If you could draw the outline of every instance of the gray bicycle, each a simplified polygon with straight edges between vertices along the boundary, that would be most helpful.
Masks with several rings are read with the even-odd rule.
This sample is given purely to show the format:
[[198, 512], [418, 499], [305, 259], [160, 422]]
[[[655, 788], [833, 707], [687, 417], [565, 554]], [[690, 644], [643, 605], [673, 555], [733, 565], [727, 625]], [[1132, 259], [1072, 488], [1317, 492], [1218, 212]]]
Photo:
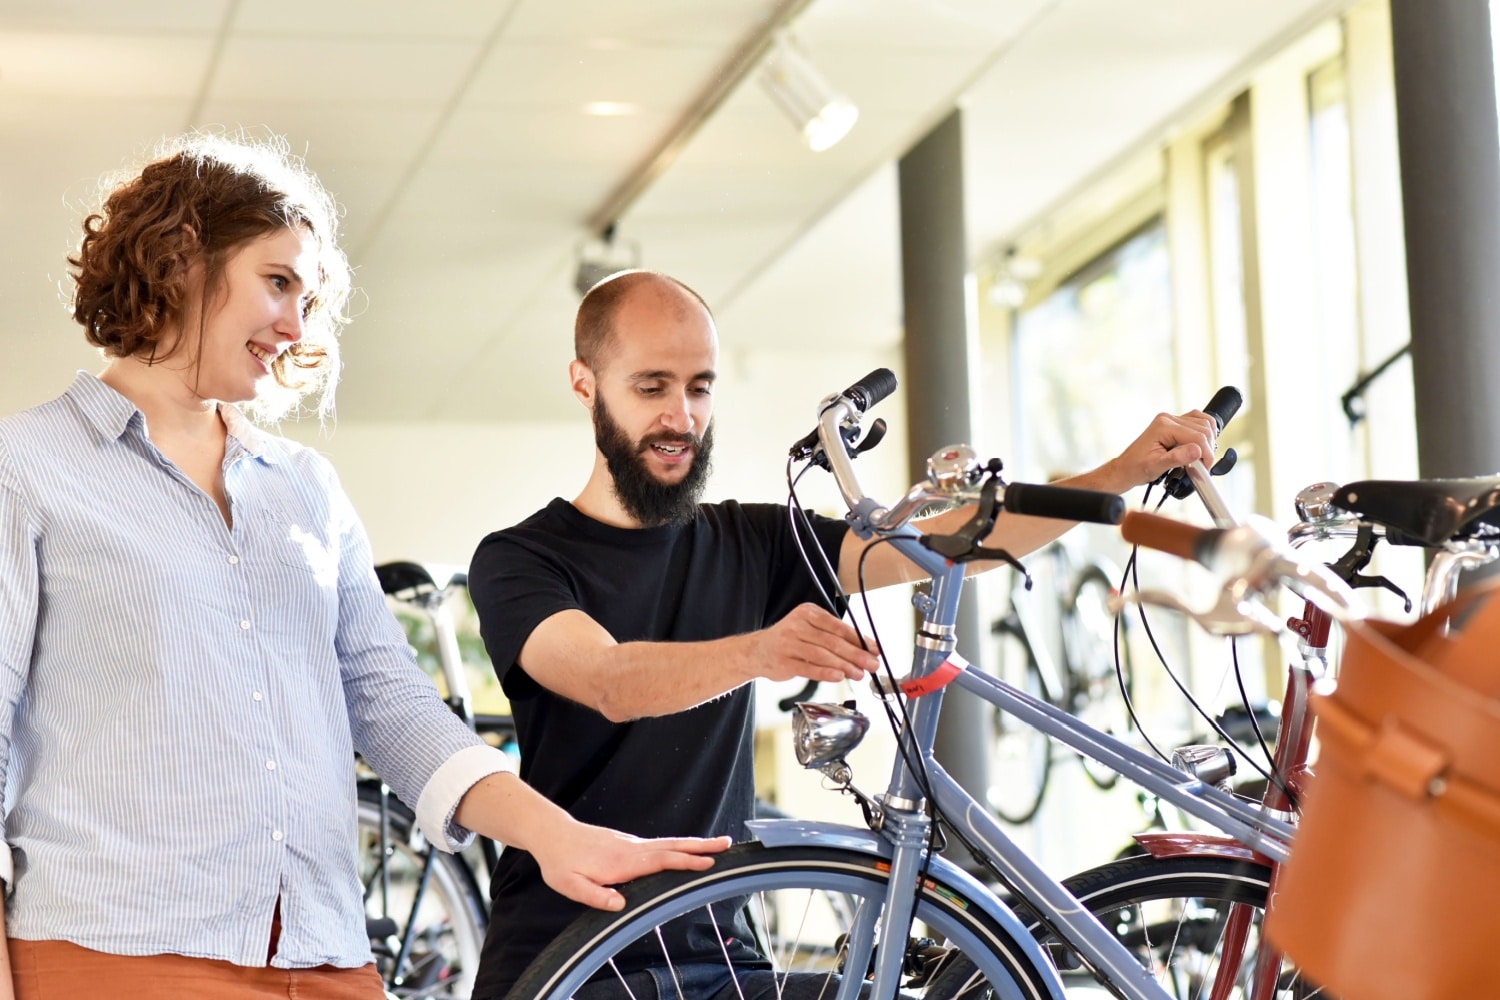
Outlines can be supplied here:
[[[980, 463], [965, 445], [942, 449], [929, 459], [927, 478], [888, 508], [863, 495], [852, 465], [863, 411], [894, 390], [894, 376], [882, 370], [820, 404], [816, 445], [803, 457], [827, 464], [839, 484], [855, 532], [895, 547], [931, 575], [931, 588], [913, 599], [923, 616], [908, 675], [886, 679], [884, 703], [897, 730], [897, 751], [887, 789], [876, 796], [858, 789], [846, 757], [869, 723], [847, 705], [803, 703], [793, 718], [798, 759], [862, 805], [866, 827], [799, 821], [756, 821], [756, 842], [735, 847], [706, 872], [660, 874], [626, 886], [624, 911], [584, 915], [539, 956], [511, 993], [515, 1000], [573, 998], [647, 967], [686, 972], [661, 946], [660, 925], [701, 909], [712, 915], [729, 975], [769, 970], [778, 997], [791, 989], [832, 999], [989, 997], [1062, 999], [1066, 981], [1087, 980], [1131, 1000], [1177, 997], [1307, 997], [1317, 992], [1288, 967], [1259, 968], [1259, 923], [1270, 881], [1265, 864], [1239, 859], [1141, 857], [1114, 863], [1062, 883], [1051, 877], [1006, 835], [987, 807], [958, 786], [931, 754], [944, 691], [955, 685], [1089, 757], [1275, 862], [1287, 857], [1293, 828], [1265, 811], [1093, 728], [1042, 698], [973, 669], [954, 647], [953, 630], [966, 560], [990, 554], [973, 549], [1000, 509], [1078, 520], [1115, 521], [1124, 507], [1119, 497], [1002, 481], [997, 463]], [[1352, 596], [1340, 580], [1279, 555], [1269, 537], [1237, 535], [1238, 543], [1272, 555], [1254, 581], [1228, 580], [1245, 601], [1286, 584], [1353, 616]], [[972, 524], [952, 537], [924, 536], [907, 521], [933, 501], [976, 503]], [[788, 959], [754, 948], [747, 915], [768, 912], [810, 946], [787, 950]], [[1009, 892], [997, 893], [937, 852], [943, 838], [965, 845]], [[1247, 913], [1255, 918], [1230, 951], [1220, 947], [1226, 923]], [[830, 893], [855, 902], [846, 918], [823, 911]], [[1201, 463], [1187, 472], [1201, 492], [1214, 489]], [[1246, 631], [1262, 622], [1246, 617]]]

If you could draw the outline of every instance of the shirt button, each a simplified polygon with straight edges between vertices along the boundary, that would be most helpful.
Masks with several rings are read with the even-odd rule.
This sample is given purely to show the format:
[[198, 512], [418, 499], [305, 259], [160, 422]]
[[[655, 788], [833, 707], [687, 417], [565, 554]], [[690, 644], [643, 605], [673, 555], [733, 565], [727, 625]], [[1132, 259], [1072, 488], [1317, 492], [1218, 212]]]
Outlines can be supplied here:
[[256, 691], [252, 693], [252, 697], [254, 701], [258, 702], [262, 701], [263, 696], [261, 692]]
[[241, 620], [241, 622], [239, 623], [242, 630], [246, 630], [250, 629], [251, 625], [250, 620]]
[[266, 769], [275, 771], [276, 767], [276, 764], [274, 760], [268, 760], [266, 763]]
[[272, 832], [272, 837], [273, 841], [280, 842], [283, 838], [283, 833], [278, 830]]
[[231, 565], [236, 565], [239, 563], [239, 559], [237, 555], [232, 554], [228, 556], [228, 563]]

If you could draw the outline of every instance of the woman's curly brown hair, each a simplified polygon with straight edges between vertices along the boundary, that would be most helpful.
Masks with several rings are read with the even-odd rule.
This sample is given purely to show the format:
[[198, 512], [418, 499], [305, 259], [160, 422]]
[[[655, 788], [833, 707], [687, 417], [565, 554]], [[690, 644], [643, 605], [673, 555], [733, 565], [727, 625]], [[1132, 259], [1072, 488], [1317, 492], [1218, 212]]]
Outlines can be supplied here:
[[151, 163], [109, 192], [100, 210], [87, 216], [77, 255], [68, 258], [76, 286], [72, 314], [85, 330], [87, 339], [109, 357], [143, 357], [153, 364], [177, 353], [189, 339], [184, 335], [162, 352], [163, 331], [182, 322], [189, 304], [191, 264], [202, 262], [202, 319], [221, 286], [227, 259], [248, 242], [286, 227], [308, 231], [317, 243], [318, 284], [304, 309], [304, 337], [277, 357], [272, 369], [277, 389], [265, 393], [246, 409], [272, 420], [295, 407], [306, 394], [319, 393], [318, 413], [329, 412], [339, 371], [337, 332], [348, 319], [343, 311], [350, 285], [349, 264], [337, 244], [338, 207], [319, 182], [283, 142], [198, 133], [170, 140]]

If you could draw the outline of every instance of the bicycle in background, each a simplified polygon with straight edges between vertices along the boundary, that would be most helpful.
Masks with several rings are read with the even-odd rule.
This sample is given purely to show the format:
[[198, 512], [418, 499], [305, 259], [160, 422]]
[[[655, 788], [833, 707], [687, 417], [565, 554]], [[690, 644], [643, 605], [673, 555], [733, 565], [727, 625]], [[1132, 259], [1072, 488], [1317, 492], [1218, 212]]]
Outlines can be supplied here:
[[[389, 792], [377, 776], [362, 767], [358, 782], [359, 871], [364, 887], [367, 927], [376, 964], [387, 991], [397, 997], [463, 1000], [470, 997], [487, 928], [489, 879], [499, 855], [495, 842], [481, 836], [464, 854], [450, 854], [434, 847], [418, 829], [412, 810]], [[444, 573], [439, 584], [427, 567], [413, 562], [391, 562], [375, 567], [383, 590], [396, 603], [415, 612], [431, 629], [444, 698], [455, 713], [489, 741], [503, 749], [515, 750], [515, 729], [510, 715], [475, 714], [452, 608], [467, 587], [465, 573]]]
[[[1008, 608], [991, 625], [998, 675], [1013, 685], [1084, 720], [1109, 735], [1123, 738], [1134, 725], [1125, 699], [1133, 694], [1133, 679], [1126, 619], [1111, 609], [1122, 573], [1102, 556], [1077, 554], [1058, 541], [1028, 558], [1030, 564], [1045, 563], [1041, 579], [1053, 589], [1043, 594], [1033, 590], [1030, 572], [1013, 568]], [[987, 801], [999, 817], [1015, 825], [1026, 823], [1038, 813], [1048, 788], [1055, 755], [1052, 742], [1044, 733], [1021, 724], [1004, 712], [997, 711]], [[1083, 772], [1101, 791], [1114, 787], [1118, 774], [1083, 756]], [[1056, 594], [1057, 607], [1044, 606]]]

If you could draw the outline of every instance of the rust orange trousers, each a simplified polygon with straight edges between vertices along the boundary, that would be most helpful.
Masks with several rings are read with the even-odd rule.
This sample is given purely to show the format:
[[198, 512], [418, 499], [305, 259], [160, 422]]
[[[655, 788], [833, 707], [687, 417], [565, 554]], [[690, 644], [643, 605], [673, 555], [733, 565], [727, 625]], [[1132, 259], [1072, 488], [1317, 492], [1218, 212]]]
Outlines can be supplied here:
[[[244, 967], [223, 961], [170, 955], [122, 956], [97, 952], [66, 941], [37, 941], [9, 940], [8, 947], [16, 1000], [95, 1000], [106, 996], [114, 1000], [384, 1000], [383, 985], [373, 965], [344, 970], [329, 966], [291, 970], [269, 967]], [[280, 928], [278, 911], [269, 940], [268, 956], [274, 954]]]

